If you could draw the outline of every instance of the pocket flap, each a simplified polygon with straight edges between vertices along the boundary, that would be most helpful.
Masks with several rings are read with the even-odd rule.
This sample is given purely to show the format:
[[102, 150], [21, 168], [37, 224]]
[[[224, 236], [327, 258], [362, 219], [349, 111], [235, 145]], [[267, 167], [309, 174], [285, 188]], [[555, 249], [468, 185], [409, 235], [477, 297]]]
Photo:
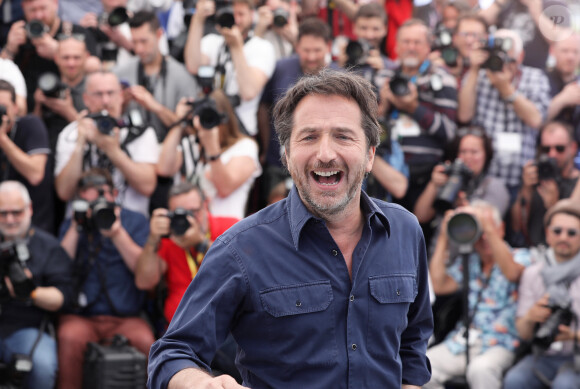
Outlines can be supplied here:
[[316, 282], [292, 285], [284, 285], [266, 289], [260, 292], [260, 298], [264, 310], [274, 317], [278, 317], [308, 313], [322, 311], [327, 309], [333, 299], [332, 288], [329, 281], [318, 281]]
[[392, 303], [413, 302], [417, 294], [415, 284], [415, 276], [411, 274], [395, 274], [397, 275], [375, 276], [369, 277], [370, 294], [380, 303]]

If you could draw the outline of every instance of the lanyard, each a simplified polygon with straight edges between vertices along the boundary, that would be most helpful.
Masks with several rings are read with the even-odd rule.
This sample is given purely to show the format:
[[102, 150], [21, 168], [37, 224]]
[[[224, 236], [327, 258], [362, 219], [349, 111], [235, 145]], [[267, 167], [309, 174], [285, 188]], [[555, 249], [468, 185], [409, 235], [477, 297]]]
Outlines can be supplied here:
[[[195, 260], [193, 257], [190, 249], [186, 250], [185, 249], [185, 253], [187, 262], [191, 275], [192, 279], [194, 278], [204, 257], [205, 253], [199, 253], [201, 252], [196, 253], [196, 255]], [[209, 230], [206, 234], [206, 239], [210, 239], [210, 235]]]

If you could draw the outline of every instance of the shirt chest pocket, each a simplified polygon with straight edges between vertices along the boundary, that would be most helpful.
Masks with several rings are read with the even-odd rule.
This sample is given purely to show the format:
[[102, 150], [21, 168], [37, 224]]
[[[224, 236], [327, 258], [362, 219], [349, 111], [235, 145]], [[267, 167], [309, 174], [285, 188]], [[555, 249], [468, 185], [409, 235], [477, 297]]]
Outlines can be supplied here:
[[369, 325], [367, 333], [369, 352], [376, 357], [383, 358], [392, 358], [399, 353], [400, 336], [407, 326], [407, 315], [410, 305], [415, 299], [417, 292], [415, 276], [411, 274], [395, 274], [393, 275], [375, 276], [369, 277], [369, 290], [371, 297], [369, 304]]
[[288, 364], [288, 368], [308, 365], [328, 365], [336, 362], [337, 354], [337, 346], [335, 332], [335, 324], [334, 310], [332, 305], [333, 297], [332, 288], [329, 281], [315, 281], [315, 282], [278, 286], [262, 290], [260, 296], [262, 307], [265, 312], [266, 335], [272, 352], [277, 353], [284, 352], [284, 362]]

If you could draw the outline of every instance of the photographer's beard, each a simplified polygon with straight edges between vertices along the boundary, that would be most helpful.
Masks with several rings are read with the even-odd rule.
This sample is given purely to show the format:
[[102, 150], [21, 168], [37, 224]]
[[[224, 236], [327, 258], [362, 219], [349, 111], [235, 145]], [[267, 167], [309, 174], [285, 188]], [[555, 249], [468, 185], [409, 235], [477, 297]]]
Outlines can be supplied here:
[[0, 223], [0, 233], [4, 239], [4, 240], [9, 241], [24, 238], [27, 234], [30, 228], [31, 224], [31, 218], [29, 217], [27, 218], [23, 218], [23, 220], [10, 222]]
[[420, 59], [416, 56], [408, 56], [410, 57], [406, 57], [401, 60], [401, 65], [403, 69], [418, 69], [421, 64], [421, 63]]

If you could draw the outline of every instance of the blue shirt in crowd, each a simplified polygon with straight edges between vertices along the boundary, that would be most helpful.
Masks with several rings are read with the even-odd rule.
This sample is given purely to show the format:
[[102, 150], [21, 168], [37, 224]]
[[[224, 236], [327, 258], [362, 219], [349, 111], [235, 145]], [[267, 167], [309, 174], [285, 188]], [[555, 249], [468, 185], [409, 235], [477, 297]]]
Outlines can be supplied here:
[[165, 335], [152, 346], [149, 361], [149, 388], [165, 388], [172, 376], [182, 369], [196, 367], [207, 370], [216, 350], [231, 331], [239, 346], [237, 360], [245, 385], [254, 388], [400, 388], [402, 384], [422, 385], [430, 380], [430, 366], [425, 354], [433, 324], [428, 289], [427, 262], [423, 234], [415, 217], [400, 206], [370, 199], [363, 191], [361, 205], [365, 219], [362, 235], [353, 253], [351, 280], [344, 258], [323, 221], [308, 212], [294, 187], [288, 197], [239, 222], [217, 239], [206, 256], [200, 270], [187, 290]]

